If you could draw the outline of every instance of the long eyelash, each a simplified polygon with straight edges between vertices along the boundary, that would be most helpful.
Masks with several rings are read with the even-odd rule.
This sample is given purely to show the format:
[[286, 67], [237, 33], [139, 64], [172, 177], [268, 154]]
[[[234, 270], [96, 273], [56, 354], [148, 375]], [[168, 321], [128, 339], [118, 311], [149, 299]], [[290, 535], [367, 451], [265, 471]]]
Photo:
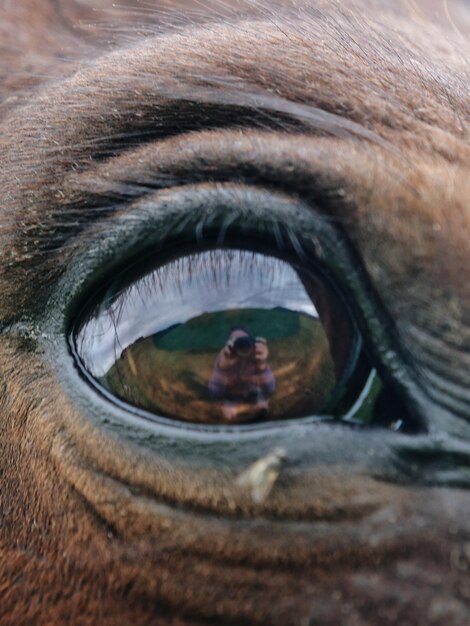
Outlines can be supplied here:
[[185, 214], [179, 218], [173, 225], [171, 229], [171, 233], [173, 237], [177, 238], [177, 236], [183, 233], [188, 231], [189, 225], [193, 220], [193, 216], [190, 214]]
[[289, 228], [287, 231], [287, 235], [292, 246], [298, 256], [299, 260], [306, 262], [307, 260], [307, 256], [304, 251], [302, 246], [298, 238], [293, 231]]
[[195, 233], [195, 239], [198, 245], [202, 246], [204, 244], [204, 240], [203, 231], [206, 224], [206, 216], [202, 216], [199, 221], [196, 225], [194, 233]]
[[234, 214], [228, 215], [224, 220], [221, 227], [216, 239], [216, 245], [223, 246], [229, 228], [232, 224], [236, 222], [239, 217], [235, 212]]

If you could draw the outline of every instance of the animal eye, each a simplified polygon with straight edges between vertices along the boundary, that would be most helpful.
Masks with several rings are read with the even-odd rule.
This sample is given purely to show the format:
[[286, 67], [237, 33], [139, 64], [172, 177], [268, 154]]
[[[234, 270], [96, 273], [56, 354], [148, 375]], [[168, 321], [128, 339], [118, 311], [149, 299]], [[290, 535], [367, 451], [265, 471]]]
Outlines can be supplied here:
[[[324, 268], [289, 254], [279, 255], [260, 243], [242, 246], [232, 245], [173, 250], [130, 266], [117, 274], [88, 302], [72, 334], [73, 349], [84, 375], [108, 398], [149, 419], [169, 418], [195, 424], [224, 425], [254, 423], [313, 416], [323, 419], [354, 417], [366, 422], [371, 419], [371, 411], [358, 401], [367, 383], [377, 394], [380, 384], [364, 355], [362, 339], [346, 302]], [[372, 404], [368, 393], [368, 407]]]

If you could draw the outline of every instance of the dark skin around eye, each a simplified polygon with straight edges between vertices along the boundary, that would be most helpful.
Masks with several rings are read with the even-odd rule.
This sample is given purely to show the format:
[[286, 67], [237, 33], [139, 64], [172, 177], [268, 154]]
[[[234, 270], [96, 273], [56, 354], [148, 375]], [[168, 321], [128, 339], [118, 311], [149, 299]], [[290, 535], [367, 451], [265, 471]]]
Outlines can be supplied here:
[[[469, 390], [469, 262], [470, 10], [466, 0], [265, 2], [231, 4], [188, 2], [78, 2], [21, 0], [0, 5], [0, 320], [0, 624], [166, 625], [237, 624], [273, 625], [396, 624], [464, 626], [468, 623], [470, 403]], [[381, 408], [386, 422], [399, 421], [405, 412], [418, 426], [411, 435], [384, 428], [358, 428], [309, 420], [284, 420], [270, 426], [238, 424], [212, 428], [167, 418], [151, 422], [95, 387], [78, 366], [70, 333], [93, 294], [104, 293], [115, 278], [151, 254], [161, 263], [170, 246], [214, 246], [227, 241], [237, 227], [247, 241], [256, 234], [277, 250], [294, 250], [297, 259], [314, 258], [340, 293], [388, 392]], [[342, 320], [322, 313], [334, 360], [343, 366], [347, 356], [331, 331]], [[272, 340], [254, 345], [260, 369], [275, 358]], [[326, 306], [317, 284], [318, 309]], [[230, 359], [222, 340], [217, 350]]]

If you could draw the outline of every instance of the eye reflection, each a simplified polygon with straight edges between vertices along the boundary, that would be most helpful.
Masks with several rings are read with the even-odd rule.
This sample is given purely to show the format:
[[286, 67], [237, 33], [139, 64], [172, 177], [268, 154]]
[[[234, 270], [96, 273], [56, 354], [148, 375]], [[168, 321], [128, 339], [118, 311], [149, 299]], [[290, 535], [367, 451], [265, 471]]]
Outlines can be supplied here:
[[213, 249], [186, 255], [169, 261], [138, 277], [127, 272], [119, 275], [82, 323], [75, 336], [75, 346], [83, 366], [99, 385], [127, 404], [157, 415], [202, 424], [237, 424], [318, 415], [333, 410], [340, 401], [357, 360], [359, 340], [343, 303], [320, 272], [264, 253], [237, 249]]

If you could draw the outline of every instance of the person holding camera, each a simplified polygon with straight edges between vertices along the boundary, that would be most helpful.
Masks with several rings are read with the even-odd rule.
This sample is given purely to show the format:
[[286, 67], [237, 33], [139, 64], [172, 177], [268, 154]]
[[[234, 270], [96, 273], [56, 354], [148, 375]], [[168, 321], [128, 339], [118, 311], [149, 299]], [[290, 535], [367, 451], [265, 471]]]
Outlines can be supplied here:
[[268, 399], [275, 391], [275, 377], [268, 363], [269, 352], [266, 339], [259, 337], [253, 337], [245, 327], [233, 327], [230, 332], [227, 342], [217, 356], [208, 387], [212, 399], [223, 401], [221, 408], [223, 418], [227, 421], [233, 421], [239, 418], [245, 419], [267, 417], [269, 410], [269, 403]]

